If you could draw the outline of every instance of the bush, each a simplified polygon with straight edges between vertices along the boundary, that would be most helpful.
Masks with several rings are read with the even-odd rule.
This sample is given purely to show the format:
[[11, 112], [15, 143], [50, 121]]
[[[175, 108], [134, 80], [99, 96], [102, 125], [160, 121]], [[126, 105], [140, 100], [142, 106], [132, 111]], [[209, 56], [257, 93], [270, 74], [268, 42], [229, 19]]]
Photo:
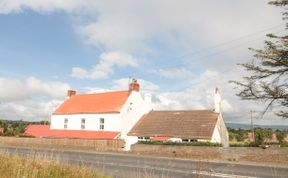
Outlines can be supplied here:
[[282, 147], [288, 147], [288, 142], [283, 142], [279, 145]]
[[260, 145], [264, 144], [265, 140], [267, 139], [271, 139], [272, 135], [272, 131], [273, 133], [272, 129], [268, 129], [256, 128], [255, 131], [254, 136], [255, 134], [255, 144], [259, 146]]
[[276, 133], [277, 141], [278, 139], [279, 143], [283, 143], [284, 139], [286, 135], [286, 133], [282, 131], [277, 131]]
[[254, 145], [250, 143], [246, 142], [240, 142], [242, 143], [237, 143], [229, 144], [230, 147], [254, 147]]

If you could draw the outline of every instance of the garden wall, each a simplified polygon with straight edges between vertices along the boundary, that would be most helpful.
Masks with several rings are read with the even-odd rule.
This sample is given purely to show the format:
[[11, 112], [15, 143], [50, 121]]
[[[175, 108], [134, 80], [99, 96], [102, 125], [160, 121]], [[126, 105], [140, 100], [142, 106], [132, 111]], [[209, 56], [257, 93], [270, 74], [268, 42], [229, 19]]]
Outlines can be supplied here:
[[117, 151], [121, 150], [124, 145], [124, 140], [95, 140], [73, 139], [66, 139], [54, 138], [56, 139], [48, 138], [39, 138], [11, 137], [0, 137], [0, 146], [4, 147], [13, 146], [25, 147], [34, 148], [41, 148], [62, 149], [70, 149], [85, 150], [106, 151]]

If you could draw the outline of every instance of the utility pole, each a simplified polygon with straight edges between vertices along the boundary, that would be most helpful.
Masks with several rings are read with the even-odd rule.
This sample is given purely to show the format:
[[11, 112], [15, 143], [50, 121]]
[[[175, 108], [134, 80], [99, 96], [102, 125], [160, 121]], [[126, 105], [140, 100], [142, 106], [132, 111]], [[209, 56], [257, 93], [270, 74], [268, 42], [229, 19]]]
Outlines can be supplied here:
[[251, 111], [251, 122], [250, 129], [251, 127], [252, 139], [254, 143], [255, 141], [254, 133], [254, 129], [253, 116], [253, 112], [255, 111], [251, 110], [250, 113]]

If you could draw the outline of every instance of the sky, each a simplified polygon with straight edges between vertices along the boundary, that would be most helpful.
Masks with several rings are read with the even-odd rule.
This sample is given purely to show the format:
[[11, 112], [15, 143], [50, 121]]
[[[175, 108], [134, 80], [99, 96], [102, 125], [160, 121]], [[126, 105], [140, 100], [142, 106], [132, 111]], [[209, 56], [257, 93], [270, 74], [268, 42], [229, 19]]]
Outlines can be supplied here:
[[258, 115], [265, 108], [265, 104], [258, 102], [244, 101], [234, 95], [239, 91], [228, 80], [241, 80], [247, 73], [237, 64], [248, 62], [253, 59], [253, 53], [248, 48], [262, 49], [267, 33], [284, 34], [285, 23], [282, 19], [281, 13], [283, 9], [269, 5], [266, 0], [220, 0], [216, 2], [211, 0], [184, 0], [180, 1], [172, 0], [108, 0], [104, 1], [96, 0], [0, 0], [0, 119], [37, 121], [42, 120], [49, 120], [52, 112], [65, 100], [68, 89], [73, 89], [80, 93], [91, 93], [118, 90], [128, 90], [129, 77], [137, 79], [140, 84], [142, 94], [152, 93], [153, 109], [213, 109], [214, 104], [213, 97], [214, 88], [218, 86], [222, 99], [222, 105], [223, 115], [226, 122], [243, 123], [250, 123], [250, 111], [254, 110], [253, 116], [255, 124], [275, 124], [288, 125], [288, 121], [275, 117], [272, 112], [278, 107], [271, 108], [263, 118]]

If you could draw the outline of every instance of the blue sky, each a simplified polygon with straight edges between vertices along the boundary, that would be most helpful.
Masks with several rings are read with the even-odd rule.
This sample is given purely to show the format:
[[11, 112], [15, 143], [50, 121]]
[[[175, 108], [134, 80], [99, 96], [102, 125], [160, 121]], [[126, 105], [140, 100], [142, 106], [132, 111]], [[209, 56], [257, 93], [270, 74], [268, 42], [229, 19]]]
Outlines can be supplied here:
[[[45, 1], [34, 1], [0, 0], [0, 118], [7, 119], [42, 120], [48, 120], [52, 112], [65, 98], [66, 90], [72, 88], [81, 93], [86, 93], [127, 89], [129, 76], [138, 79], [143, 93], [149, 92], [153, 94], [154, 109], [209, 109], [213, 107], [213, 88], [218, 87], [222, 95], [224, 116], [227, 122], [249, 123], [250, 109], [261, 111], [264, 107], [258, 103], [242, 101], [235, 96], [236, 91], [228, 81], [241, 79], [244, 73], [236, 64], [246, 62], [252, 59], [252, 53], [248, 51], [248, 47], [261, 48], [265, 39], [265, 34], [273, 32], [277, 34], [284, 34], [284, 23], [281, 19], [281, 9], [267, 5], [267, 1], [257, 0], [250, 1], [222, 0], [216, 3], [210, 0], [198, 1], [189, 0], [177, 1], [143, 1], [135, 2], [131, 0], [113, 1], [72, 0], [68, 1], [49, 0]], [[266, 117], [255, 122], [262, 124], [288, 124], [288, 122], [278, 119], [269, 111]]]

